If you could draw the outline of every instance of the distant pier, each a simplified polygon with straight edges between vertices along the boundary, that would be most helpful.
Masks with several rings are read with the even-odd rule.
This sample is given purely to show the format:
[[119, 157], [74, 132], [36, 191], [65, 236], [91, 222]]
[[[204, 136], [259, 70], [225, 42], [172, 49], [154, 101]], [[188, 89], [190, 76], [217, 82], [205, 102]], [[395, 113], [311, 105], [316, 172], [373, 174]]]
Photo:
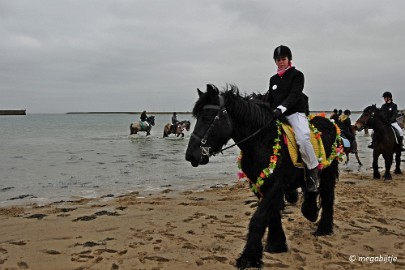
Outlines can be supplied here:
[[0, 110], [0, 115], [26, 115], [26, 110]]

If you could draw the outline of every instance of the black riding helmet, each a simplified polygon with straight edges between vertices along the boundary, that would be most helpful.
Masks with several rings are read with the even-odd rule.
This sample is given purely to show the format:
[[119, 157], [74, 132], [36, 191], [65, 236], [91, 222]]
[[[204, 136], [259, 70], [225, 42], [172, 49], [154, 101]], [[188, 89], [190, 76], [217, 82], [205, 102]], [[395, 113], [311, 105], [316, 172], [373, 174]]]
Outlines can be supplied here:
[[289, 60], [292, 60], [292, 55], [291, 51], [287, 46], [281, 45], [274, 49], [273, 59], [276, 60], [277, 58], [284, 57], [288, 57]]
[[388, 97], [386, 98], [391, 98], [392, 100], [392, 96], [391, 92], [385, 91], [387, 92], [384, 92], [382, 97], [384, 98]]

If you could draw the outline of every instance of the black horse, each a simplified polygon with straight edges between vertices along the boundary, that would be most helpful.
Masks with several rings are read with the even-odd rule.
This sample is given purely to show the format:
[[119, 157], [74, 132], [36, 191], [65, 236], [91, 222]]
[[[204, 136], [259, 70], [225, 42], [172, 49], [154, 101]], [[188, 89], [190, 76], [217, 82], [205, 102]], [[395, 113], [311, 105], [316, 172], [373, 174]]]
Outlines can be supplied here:
[[155, 124], [155, 116], [151, 115], [153, 116], [148, 116], [146, 120], [147, 124], [143, 123], [145, 122], [138, 121], [140, 122], [131, 123], [130, 126], [130, 135], [136, 134], [140, 131], [142, 131], [146, 132], [146, 136], [150, 135], [150, 132], [152, 128]]
[[[233, 85], [230, 89], [220, 93], [214, 85], [207, 85], [207, 92], [203, 93], [198, 89], [199, 98], [193, 110], [193, 116], [198, 118], [186, 152], [186, 159], [195, 167], [209, 163], [209, 156], [219, 152], [229, 139], [233, 139], [242, 151], [241, 168], [250, 180], [250, 185], [254, 186], [263, 169], [269, 166], [269, 158], [275, 152], [273, 148], [275, 139], [278, 135], [278, 127], [272, 111], [266, 103], [260, 102], [255, 99], [240, 96], [238, 89]], [[288, 250], [285, 235], [282, 227], [280, 210], [283, 206], [284, 195], [291, 195], [300, 186], [304, 191], [304, 201], [300, 210], [308, 220], [315, 222], [318, 217], [317, 194], [306, 192], [304, 177], [304, 170], [294, 166], [289, 155], [287, 147], [282, 138], [279, 143], [281, 147], [277, 166], [269, 177], [265, 179], [260, 188], [260, 193], [255, 193], [261, 200], [250, 221], [247, 242], [241, 255], [237, 262], [238, 269], [245, 269], [251, 267], [262, 267], [263, 246], [262, 241], [266, 228], [268, 228], [267, 244], [265, 251], [272, 253], [286, 252]], [[320, 194], [322, 213], [315, 235], [327, 235], [333, 232], [333, 210], [335, 184], [338, 177], [338, 161], [334, 158], [330, 166], [323, 169], [321, 173]], [[311, 122], [322, 134], [322, 141], [328, 156], [337, 137], [335, 126], [328, 119], [321, 117], [314, 117]]]
[[362, 114], [356, 122], [354, 127], [359, 131], [365, 128], [372, 128], [374, 133], [373, 138], [373, 160], [372, 164], [373, 170], [373, 177], [378, 180], [381, 176], [378, 169], [378, 159], [381, 154], [385, 161], [385, 167], [384, 180], [393, 180], [390, 171], [393, 160], [393, 155], [395, 152], [395, 161], [396, 163], [395, 174], [401, 174], [400, 164], [401, 162], [401, 149], [400, 144], [397, 143], [394, 129], [389, 121], [385, 118], [380, 109], [375, 106], [377, 105], [372, 105], [365, 108]]

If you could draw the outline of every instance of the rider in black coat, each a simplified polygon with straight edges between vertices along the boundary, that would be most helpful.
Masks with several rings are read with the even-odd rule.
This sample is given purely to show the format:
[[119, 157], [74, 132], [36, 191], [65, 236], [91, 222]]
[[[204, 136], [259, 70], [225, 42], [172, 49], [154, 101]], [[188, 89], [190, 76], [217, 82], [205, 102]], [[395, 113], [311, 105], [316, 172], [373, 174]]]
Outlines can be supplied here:
[[[398, 105], [393, 102], [392, 93], [387, 91], [388, 92], [384, 92], [382, 97], [383, 97], [385, 102], [381, 107], [381, 111], [387, 120], [391, 123], [392, 127], [396, 129], [399, 135], [399, 136], [398, 140], [401, 148], [401, 151], [405, 151], [404, 147], [403, 146], [403, 133], [402, 129], [399, 125], [396, 120], [398, 112], [397, 106]], [[369, 146], [367, 147], [372, 148], [373, 148], [373, 140]]]
[[147, 117], [145, 109], [141, 114], [140, 119], [142, 122], [146, 122], [148, 117]]

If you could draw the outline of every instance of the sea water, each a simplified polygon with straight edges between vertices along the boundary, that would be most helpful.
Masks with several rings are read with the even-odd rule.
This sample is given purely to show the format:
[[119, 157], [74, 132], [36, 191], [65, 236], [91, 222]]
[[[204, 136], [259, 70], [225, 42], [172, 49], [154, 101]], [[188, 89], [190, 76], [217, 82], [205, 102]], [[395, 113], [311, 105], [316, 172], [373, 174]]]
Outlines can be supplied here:
[[156, 115], [155, 124], [152, 128], [150, 137], [144, 132], [140, 132], [136, 135], [129, 135], [129, 124], [139, 120], [139, 116], [130, 114], [34, 114], [25, 116], [0, 116], [0, 206], [27, 203], [36, 203], [40, 204], [83, 197], [87, 198], [117, 195], [132, 192], [139, 192], [141, 196], [168, 189], [175, 191], [200, 190], [214, 186], [235, 183], [237, 171], [236, 158], [240, 151], [236, 146], [212, 158], [209, 164], [195, 168], [185, 160], [185, 152], [195, 121], [190, 115], [179, 115], [179, 120], [190, 120], [192, 124], [190, 132], [185, 131], [185, 138], [179, 138], [172, 135], [163, 139], [163, 126], [171, 121], [171, 114]]
[[[185, 133], [185, 138], [177, 138], [172, 135], [168, 138], [163, 138], [163, 126], [171, 121], [171, 114], [156, 115], [156, 125], [152, 128], [150, 136], [146, 136], [145, 132], [141, 132], [136, 135], [129, 135], [129, 124], [139, 120], [139, 116], [131, 114], [34, 114], [25, 116], [0, 116], [0, 206], [33, 203], [43, 204], [54, 201], [107, 196], [115, 196], [131, 192], [138, 192], [142, 196], [170, 189], [174, 191], [201, 190], [215, 186], [234, 184], [237, 180], [237, 170], [236, 160], [240, 151], [238, 147], [234, 147], [220, 154], [210, 158], [209, 164], [195, 168], [185, 160], [185, 151], [196, 120], [189, 115], [179, 115], [179, 120], [191, 120], [191, 130]], [[370, 140], [370, 136], [360, 132], [357, 136], [360, 158], [365, 166], [359, 168], [353, 154], [350, 154], [350, 163], [345, 166], [341, 165], [339, 169], [351, 171], [355, 170], [364, 173], [370, 173], [371, 149], [366, 148]], [[352, 121], [356, 120], [358, 116], [354, 114]]]

